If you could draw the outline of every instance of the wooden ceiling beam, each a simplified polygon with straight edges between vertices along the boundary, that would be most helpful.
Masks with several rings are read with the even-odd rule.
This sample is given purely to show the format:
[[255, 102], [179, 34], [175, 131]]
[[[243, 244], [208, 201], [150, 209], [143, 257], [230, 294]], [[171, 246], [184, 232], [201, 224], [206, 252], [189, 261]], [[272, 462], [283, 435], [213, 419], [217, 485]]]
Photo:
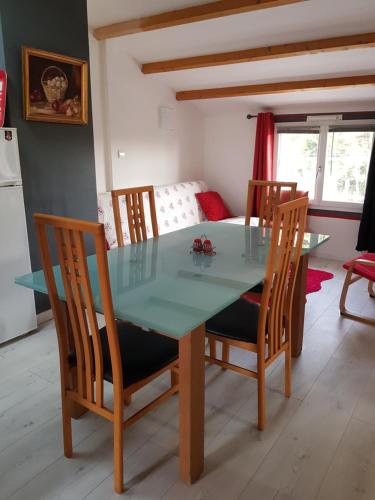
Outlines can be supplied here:
[[239, 86], [193, 90], [178, 91], [175, 98], [179, 101], [209, 99], [215, 99], [231, 97], [236, 97], [258, 95], [286, 93], [300, 91], [334, 89], [347, 87], [366, 86], [375, 85], [375, 74], [371, 75], [352, 76], [309, 80], [282, 82]]
[[142, 72], [148, 74], [200, 68], [265, 60], [275, 59], [328, 52], [361, 48], [375, 47], [375, 32], [307, 41], [284, 44], [227, 52], [191, 57], [169, 60], [142, 64]]
[[141, 32], [154, 30], [171, 27], [194, 22], [212, 19], [226, 16], [286, 5], [307, 1], [309, 0], [221, 0], [213, 2], [154, 15], [136, 19], [120, 22], [100, 27], [94, 29], [94, 35], [96, 39], [101, 40], [128, 35]]

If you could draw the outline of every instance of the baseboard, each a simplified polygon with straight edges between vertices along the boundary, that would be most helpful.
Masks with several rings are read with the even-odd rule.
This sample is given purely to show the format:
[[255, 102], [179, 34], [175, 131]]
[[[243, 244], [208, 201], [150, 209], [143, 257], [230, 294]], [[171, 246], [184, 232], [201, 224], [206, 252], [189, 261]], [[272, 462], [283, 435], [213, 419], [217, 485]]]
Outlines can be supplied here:
[[354, 250], [353, 250], [351, 254], [345, 255], [340, 255], [327, 252], [324, 251], [324, 246], [322, 246], [322, 249], [319, 248], [313, 251], [311, 254], [312, 257], [324, 259], [331, 260], [343, 263], [354, 258], [354, 257], [358, 257], [361, 253]]
[[47, 322], [53, 319], [52, 309], [48, 309], [50, 310], [47, 310], [37, 314], [37, 325], [39, 326], [46, 322]]

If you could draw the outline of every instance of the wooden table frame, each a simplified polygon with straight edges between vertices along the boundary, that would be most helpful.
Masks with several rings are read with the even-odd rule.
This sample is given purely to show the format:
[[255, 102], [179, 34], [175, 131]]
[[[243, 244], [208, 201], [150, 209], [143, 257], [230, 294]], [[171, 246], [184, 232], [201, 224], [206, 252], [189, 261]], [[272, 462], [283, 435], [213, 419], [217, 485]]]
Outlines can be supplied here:
[[[179, 342], [179, 426], [180, 479], [186, 483], [191, 484], [198, 480], [203, 471], [204, 465], [204, 417], [205, 369], [204, 355], [205, 347], [205, 325], [203, 324], [181, 338]], [[293, 303], [292, 356], [297, 357], [301, 354], [303, 339], [304, 320], [307, 273], [309, 254], [301, 256], [296, 282], [296, 292]], [[88, 411], [77, 403], [72, 402], [71, 414], [76, 420]], [[72, 368], [71, 373], [73, 384], [76, 379], [74, 368]], [[67, 323], [69, 329], [69, 317], [66, 313]]]
[[302, 350], [303, 342], [304, 321], [305, 313], [306, 293], [307, 275], [309, 256], [309, 252], [300, 257], [299, 267], [296, 278], [295, 289], [292, 308], [292, 356], [296, 357], [300, 356]]
[[204, 467], [204, 404], [205, 382], [205, 363], [204, 359], [205, 349], [205, 325], [203, 324], [183, 337], [179, 341], [179, 420], [180, 448], [179, 452], [180, 458], [180, 479], [186, 483], [191, 484], [199, 479]]

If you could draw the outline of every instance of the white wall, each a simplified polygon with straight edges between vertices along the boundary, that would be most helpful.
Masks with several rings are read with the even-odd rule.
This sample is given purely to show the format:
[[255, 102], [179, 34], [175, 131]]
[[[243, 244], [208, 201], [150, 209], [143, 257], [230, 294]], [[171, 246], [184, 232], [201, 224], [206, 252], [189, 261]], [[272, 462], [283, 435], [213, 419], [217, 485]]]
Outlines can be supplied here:
[[249, 108], [245, 108], [234, 113], [216, 114], [205, 117], [204, 124], [205, 143], [204, 154], [204, 177], [210, 189], [220, 192], [234, 216], [241, 215], [245, 212], [247, 189], [247, 182], [252, 176], [253, 158], [255, 141], [256, 119], [249, 120], [245, 117], [249, 112]]
[[[203, 115], [192, 103], [180, 103], [176, 101], [175, 94], [170, 88], [150, 77], [142, 74], [137, 64], [121, 46], [121, 39], [112, 39], [101, 43], [101, 51], [97, 46], [98, 42], [91, 39], [91, 60], [94, 128], [96, 147], [96, 162], [98, 185], [98, 192], [120, 187], [142, 185], [172, 183], [177, 181], [202, 179], [203, 173]], [[174, 130], [164, 130], [159, 127], [159, 106], [171, 108], [174, 119]], [[125, 152], [124, 158], [119, 158], [118, 151]]]
[[104, 96], [105, 88], [104, 82], [105, 76], [102, 63], [103, 53], [103, 46], [89, 33], [90, 64], [91, 92], [93, 121], [94, 143], [96, 178], [97, 188], [98, 192], [104, 191], [107, 183], [106, 158], [106, 135], [105, 131], [106, 111], [106, 104]]
[[344, 262], [360, 254], [354, 250], [357, 242], [359, 226], [359, 221], [354, 220], [330, 218], [326, 217], [308, 217], [308, 230], [311, 232], [330, 235], [330, 240], [317, 249], [314, 253], [315, 256], [337, 260]]

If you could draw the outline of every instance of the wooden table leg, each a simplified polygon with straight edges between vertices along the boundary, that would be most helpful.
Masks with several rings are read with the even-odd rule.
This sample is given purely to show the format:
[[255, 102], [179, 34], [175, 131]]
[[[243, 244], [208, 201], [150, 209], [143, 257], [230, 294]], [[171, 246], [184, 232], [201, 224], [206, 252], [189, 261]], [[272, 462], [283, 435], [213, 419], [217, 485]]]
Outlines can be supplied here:
[[297, 357], [301, 354], [303, 342], [304, 319], [305, 311], [306, 289], [309, 254], [306, 254], [301, 256], [296, 279], [295, 290], [292, 308], [292, 351], [292, 356]]
[[203, 324], [179, 340], [179, 387], [180, 415], [179, 419], [180, 437], [180, 477], [186, 484], [191, 484], [199, 478], [203, 470], [204, 464], [204, 383], [205, 379], [204, 364], [205, 332], [205, 326]]

